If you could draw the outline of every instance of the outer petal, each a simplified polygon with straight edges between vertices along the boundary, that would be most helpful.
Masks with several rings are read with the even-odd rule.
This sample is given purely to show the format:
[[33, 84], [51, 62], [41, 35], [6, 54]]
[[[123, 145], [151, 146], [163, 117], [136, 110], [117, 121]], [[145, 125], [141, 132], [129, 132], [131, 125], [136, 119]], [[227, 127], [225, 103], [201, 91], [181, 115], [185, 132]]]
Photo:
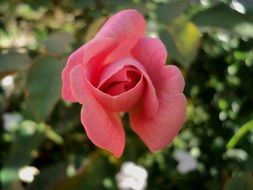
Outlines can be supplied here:
[[143, 17], [140, 13], [135, 10], [131, 9], [127, 9], [129, 10], [124, 10], [117, 13], [111, 17], [109, 19], [103, 26], [97, 34], [96, 36], [99, 36], [109, 38], [113, 38], [120, 42], [131, 41], [132, 41], [134, 45], [137, 40], [138, 39], [144, 35], [146, 25]]
[[83, 104], [81, 115], [81, 121], [85, 129], [90, 140], [96, 145], [113, 153], [116, 157], [120, 157], [124, 149], [125, 141], [125, 136], [119, 116], [115, 113], [104, 109], [96, 100], [90, 92], [88, 85], [86, 84], [86, 80], [83, 74], [83, 65], [76, 65], [72, 70], [70, 76], [71, 89], [73, 93], [73, 95], [77, 100]]
[[[156, 80], [156, 88], [158, 92], [158, 94], [163, 91], [168, 93], [172, 93], [183, 92], [185, 84], [185, 82], [182, 74], [180, 70], [176, 66], [172, 65], [169, 65], [162, 67], [159, 72], [160, 74], [161, 75], [157, 75], [155, 79]], [[157, 81], [158, 80], [162, 81], [159, 84]]]
[[81, 64], [82, 64], [83, 60], [84, 51], [85, 47], [85, 45], [82, 46], [70, 55], [67, 61], [67, 64], [63, 70], [62, 75], [62, 82], [63, 80], [62, 89], [62, 96], [64, 100], [68, 101], [75, 102], [76, 100], [73, 95], [71, 91], [70, 84], [69, 76], [71, 71], [76, 65]]
[[74, 97], [70, 87], [70, 73], [71, 71], [76, 65], [81, 64], [87, 64], [90, 60], [99, 55], [101, 60], [115, 48], [118, 44], [115, 40], [107, 38], [95, 38], [86, 44], [82, 46], [69, 56], [68, 61], [67, 59], [67, 64], [63, 70], [62, 75], [63, 86], [62, 87], [62, 93], [63, 99], [67, 100], [68, 101], [74, 102], [76, 101], [75, 97]]
[[146, 37], [138, 40], [137, 44], [135, 46], [132, 50], [134, 57], [138, 59], [148, 71], [148, 72], [152, 71], [152, 68], [157, 67], [158, 67], [165, 64], [167, 57], [167, 52], [165, 47], [161, 41], [157, 38], [152, 38]]
[[120, 43], [120, 46], [109, 56], [107, 61], [109, 62], [113, 62], [114, 61], [120, 57], [130, 57], [130, 50], [136, 43], [138, 39], [144, 36], [146, 25], [145, 21], [143, 17], [140, 13], [135, 10], [131, 9], [127, 9], [129, 10], [124, 10], [117, 13], [110, 18], [109, 19], [103, 26], [97, 34], [96, 36], [100, 36], [110, 38], [112, 38], [116, 40]]
[[165, 93], [160, 96], [159, 101], [159, 109], [156, 114], [151, 117], [147, 117], [145, 113], [141, 108], [137, 109], [130, 113], [130, 120], [132, 128], [149, 148], [149, 149], [153, 151], [158, 150], [168, 145], [173, 139], [177, 134], [183, 123], [185, 119], [186, 100], [184, 95], [180, 93], [176, 94], [169, 94]]

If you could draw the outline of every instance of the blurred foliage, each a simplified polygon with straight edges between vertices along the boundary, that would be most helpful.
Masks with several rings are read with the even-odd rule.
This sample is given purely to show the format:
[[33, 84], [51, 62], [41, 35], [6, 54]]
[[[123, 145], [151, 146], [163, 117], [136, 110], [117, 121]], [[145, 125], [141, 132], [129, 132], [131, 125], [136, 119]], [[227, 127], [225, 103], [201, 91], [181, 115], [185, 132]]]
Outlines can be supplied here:
[[[40, 190], [117, 189], [115, 176], [123, 162], [131, 160], [145, 167], [149, 175], [147, 189], [222, 189], [226, 190], [243, 189], [253, 189], [252, 179], [253, 163], [253, 126], [252, 122], [253, 112], [253, 5], [251, 0], [121, 0], [117, 1], [107, 0], [75, 0], [71, 1], [63, 0], [0, 0], [0, 111], [2, 115], [6, 113], [18, 113], [24, 118], [15, 127], [7, 125], [2, 116], [1, 121], [0, 153], [1, 161], [1, 185], [4, 190], [10, 189], [21, 190]], [[127, 114], [123, 118], [126, 125], [127, 137], [127, 143], [124, 155], [118, 160], [106, 152], [95, 147], [88, 139], [79, 120], [80, 105], [70, 104], [61, 100], [61, 81], [60, 76], [68, 55], [84, 43], [91, 39], [109, 15], [126, 8], [133, 8], [139, 10], [145, 17], [148, 23], [147, 35], [161, 38], [169, 52], [168, 64], [172, 63], [178, 65], [184, 74], [186, 82], [185, 93], [188, 99], [187, 114], [187, 122], [171, 146], [157, 153], [150, 153], [140, 140], [127, 125], [128, 121]], [[198, 164], [197, 169], [186, 174], [182, 174], [176, 169], [177, 163], [173, 155], [176, 150], [183, 150], [188, 152], [197, 160]], [[34, 165], [40, 172], [32, 183], [21, 182], [18, 173], [21, 166]]]

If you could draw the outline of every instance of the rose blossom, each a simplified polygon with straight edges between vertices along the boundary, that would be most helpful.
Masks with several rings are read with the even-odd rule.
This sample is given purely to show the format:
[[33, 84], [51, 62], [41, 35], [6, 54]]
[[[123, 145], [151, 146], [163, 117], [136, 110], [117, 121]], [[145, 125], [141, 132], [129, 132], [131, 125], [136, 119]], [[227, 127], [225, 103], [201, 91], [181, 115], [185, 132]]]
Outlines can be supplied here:
[[81, 116], [81, 121], [90, 140], [96, 145], [111, 152], [117, 157], [121, 157], [125, 144], [125, 135], [119, 114], [119, 112], [128, 112], [132, 129], [138, 135], [151, 151], [159, 150], [169, 144], [176, 135], [181, 127], [185, 118], [186, 100], [183, 94], [184, 84], [184, 80], [180, 71], [176, 66], [170, 65], [165, 65], [167, 54], [166, 50], [163, 44], [159, 39], [146, 37], [144, 36], [146, 25], [145, 21], [141, 14], [134, 10], [123, 10], [114, 15], [106, 22], [93, 39], [88, 42], [71, 54], [63, 71], [62, 76], [63, 85], [62, 90], [63, 99], [68, 101], [82, 103]]

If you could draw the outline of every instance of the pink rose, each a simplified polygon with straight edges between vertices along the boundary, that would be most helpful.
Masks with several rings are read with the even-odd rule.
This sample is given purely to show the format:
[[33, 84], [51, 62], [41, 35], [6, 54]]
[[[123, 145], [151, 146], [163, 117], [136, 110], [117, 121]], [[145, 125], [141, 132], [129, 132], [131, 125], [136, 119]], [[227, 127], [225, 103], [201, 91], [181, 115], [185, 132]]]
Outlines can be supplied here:
[[180, 71], [176, 66], [170, 65], [165, 65], [167, 54], [166, 50], [163, 44], [159, 39], [146, 37], [144, 36], [146, 25], [145, 21], [141, 14], [134, 10], [123, 10], [111, 17], [103, 26], [93, 39], [88, 42], [71, 54], [63, 71], [62, 76], [63, 85], [62, 90], [63, 99], [68, 101], [82, 103], [81, 117], [81, 121], [90, 140], [96, 145], [111, 152], [117, 157], [121, 157], [125, 144], [125, 135], [119, 114], [119, 112], [129, 112], [131, 126], [134, 131], [150, 149], [152, 151], [158, 150], [168, 145], [177, 134], [185, 119], [186, 99], [183, 93], [184, 85], [184, 80]]

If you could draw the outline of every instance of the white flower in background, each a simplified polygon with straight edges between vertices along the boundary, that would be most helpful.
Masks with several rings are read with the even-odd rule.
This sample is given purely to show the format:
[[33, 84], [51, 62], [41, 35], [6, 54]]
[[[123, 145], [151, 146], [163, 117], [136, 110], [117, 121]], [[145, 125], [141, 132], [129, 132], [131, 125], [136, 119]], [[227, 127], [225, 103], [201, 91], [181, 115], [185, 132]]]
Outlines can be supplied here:
[[157, 38], [158, 36], [158, 28], [157, 23], [153, 21], [149, 21], [147, 25], [147, 32], [150, 37], [152, 37]]
[[9, 131], [13, 131], [19, 122], [23, 120], [22, 114], [21, 116], [19, 113], [4, 113], [2, 116], [3, 122], [3, 126], [5, 130], [11, 132]]
[[200, 0], [201, 5], [206, 6], [206, 7], [210, 5], [210, 0]]
[[116, 179], [118, 186], [119, 189], [122, 190], [144, 190], [147, 184], [148, 173], [147, 173], [146, 169], [141, 166], [134, 164], [136, 163], [130, 162], [126, 162], [122, 164], [120, 172], [116, 175]]
[[13, 91], [15, 86], [14, 81], [14, 77], [16, 76], [12, 75], [9, 75], [5, 76], [2, 80], [1, 78], [0, 83], [2, 87], [3, 88], [6, 95], [7, 96], [9, 96]]
[[248, 154], [245, 150], [241, 149], [230, 148], [232, 149], [228, 149], [224, 154], [223, 157], [226, 159], [230, 158], [231, 159], [238, 159], [242, 161], [246, 161], [249, 155]]
[[245, 14], [246, 12], [245, 7], [243, 6], [244, 5], [239, 2], [240, 1], [234, 0], [232, 0], [231, 4], [230, 2], [230, 7], [238, 12], [242, 14]]
[[28, 183], [31, 183], [34, 179], [35, 176], [39, 174], [39, 171], [36, 167], [32, 166], [25, 166], [23, 167], [18, 170], [18, 175], [21, 181]]
[[189, 153], [185, 151], [181, 150], [176, 150], [174, 154], [174, 158], [178, 161], [177, 169], [181, 174], [185, 174], [196, 169], [197, 167], [197, 160]]

